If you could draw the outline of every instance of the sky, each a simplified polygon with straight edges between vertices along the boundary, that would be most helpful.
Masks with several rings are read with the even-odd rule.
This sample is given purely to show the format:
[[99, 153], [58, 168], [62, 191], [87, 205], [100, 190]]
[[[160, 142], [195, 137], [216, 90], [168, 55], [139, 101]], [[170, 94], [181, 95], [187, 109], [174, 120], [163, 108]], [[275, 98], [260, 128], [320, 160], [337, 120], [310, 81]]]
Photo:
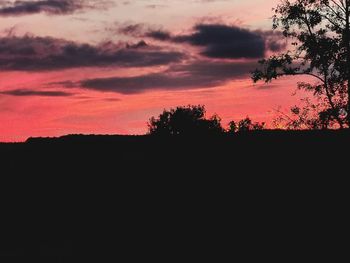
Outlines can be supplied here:
[[232, 120], [238, 120], [248, 116], [255, 121], [264, 121], [268, 123], [276, 116], [276, 108], [286, 109], [297, 103], [301, 95], [293, 96], [297, 80], [285, 78], [268, 84], [263, 83], [253, 84], [249, 73], [256, 68], [259, 59], [285, 51], [288, 45], [286, 40], [277, 32], [272, 31], [272, 9], [280, 0], [42, 0], [0, 0], [0, 141], [22, 141], [30, 137], [45, 136], [58, 136], [66, 134], [143, 134], [147, 132], [147, 122], [150, 117], [159, 115], [164, 109], [191, 104], [206, 106], [208, 116], [215, 113], [221, 116], [224, 127]]

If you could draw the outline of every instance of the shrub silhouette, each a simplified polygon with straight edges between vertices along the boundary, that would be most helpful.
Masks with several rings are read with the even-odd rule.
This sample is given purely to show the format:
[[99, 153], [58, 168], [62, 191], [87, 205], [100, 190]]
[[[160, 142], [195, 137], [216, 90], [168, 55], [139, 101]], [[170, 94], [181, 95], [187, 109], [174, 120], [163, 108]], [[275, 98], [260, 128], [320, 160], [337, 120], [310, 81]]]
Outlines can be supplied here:
[[259, 130], [263, 130], [265, 127], [265, 123], [263, 122], [261, 123], [257, 122], [253, 123], [253, 122], [249, 117], [245, 117], [247, 118], [241, 120], [237, 123], [233, 121], [232, 120], [229, 124], [229, 128], [228, 132], [230, 133], [243, 132], [254, 131]]
[[187, 105], [189, 106], [178, 107], [174, 109], [164, 110], [162, 114], [160, 114], [158, 118], [152, 117], [148, 123], [149, 133], [155, 135], [198, 135], [219, 134], [224, 133], [224, 129], [221, 125], [221, 119], [216, 115], [214, 115], [208, 119], [205, 118], [206, 113], [205, 106], [201, 105]]

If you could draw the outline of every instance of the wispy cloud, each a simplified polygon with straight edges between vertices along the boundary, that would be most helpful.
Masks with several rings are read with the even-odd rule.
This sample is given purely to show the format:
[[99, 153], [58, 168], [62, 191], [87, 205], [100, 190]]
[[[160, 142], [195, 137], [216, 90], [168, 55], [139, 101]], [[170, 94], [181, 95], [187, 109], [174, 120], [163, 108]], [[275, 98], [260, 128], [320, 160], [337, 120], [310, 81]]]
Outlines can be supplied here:
[[44, 91], [28, 89], [14, 89], [16, 90], [1, 91], [0, 94], [7, 95], [22, 97], [29, 96], [35, 96], [54, 97], [65, 97], [72, 96], [75, 94], [65, 92], [63, 91]]
[[22, 1], [0, 1], [0, 16], [17, 16], [33, 14], [40, 13], [45, 13], [51, 15], [62, 15], [71, 14], [80, 11], [88, 9], [97, 9], [105, 8], [111, 4], [111, 1], [101, 0], [103, 1], [97, 0], [30, 0], [26, 1], [20, 0]]
[[127, 67], [144, 67], [162, 65], [166, 65], [175, 62], [179, 62], [186, 57], [184, 53], [175, 51], [167, 50], [157, 47], [147, 45], [143, 40], [135, 44], [116, 44], [109, 42], [98, 45], [82, 44], [67, 40], [48, 37], [34, 37], [28, 36], [18, 37], [8, 37], [0, 38], [0, 70], [7, 70], [32, 71], [46, 71], [85, 67], [108, 67], [112, 66]]
[[239, 79], [247, 76], [252, 69], [257, 65], [252, 62], [240, 62], [236, 63], [201, 61], [196, 61], [191, 63], [174, 65], [162, 72], [148, 74], [139, 76], [129, 77], [119, 77], [103, 78], [87, 79], [73, 85], [69, 82], [69, 88], [81, 86], [81, 87], [97, 91], [107, 92], [113, 92], [125, 94], [135, 94], [155, 90], [180, 90], [215, 87], [223, 84], [230, 80]]

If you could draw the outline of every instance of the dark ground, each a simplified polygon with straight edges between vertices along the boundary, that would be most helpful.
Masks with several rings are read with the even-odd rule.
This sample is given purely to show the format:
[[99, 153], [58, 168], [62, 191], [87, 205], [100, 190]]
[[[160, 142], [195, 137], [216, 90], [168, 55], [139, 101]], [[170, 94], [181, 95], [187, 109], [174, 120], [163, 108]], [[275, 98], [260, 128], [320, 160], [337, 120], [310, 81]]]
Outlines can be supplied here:
[[31, 139], [21, 144], [0, 144], [1, 168], [1, 224], [0, 262], [134, 262], [138, 261], [169, 262], [197, 262], [205, 260], [211, 262], [235, 261], [240, 262], [266, 261], [275, 262], [311, 262], [320, 259], [335, 262], [347, 247], [345, 240], [349, 199], [348, 191], [350, 130], [323, 132], [293, 132], [267, 131], [220, 137], [174, 138], [161, 138], [142, 136], [68, 136], [56, 139]]

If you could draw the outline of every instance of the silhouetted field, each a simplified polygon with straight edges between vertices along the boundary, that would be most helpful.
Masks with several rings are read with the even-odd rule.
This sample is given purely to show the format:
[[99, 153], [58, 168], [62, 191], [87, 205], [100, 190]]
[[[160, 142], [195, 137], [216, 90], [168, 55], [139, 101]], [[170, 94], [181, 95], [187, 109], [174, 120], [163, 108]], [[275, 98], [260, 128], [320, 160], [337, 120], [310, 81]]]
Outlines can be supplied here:
[[343, 216], [348, 184], [346, 172], [350, 157], [346, 152], [350, 144], [350, 134], [348, 130], [343, 131], [309, 132], [264, 131], [215, 137], [93, 136], [72, 135], [59, 138], [30, 138], [26, 143], [0, 144], [3, 196], [1, 209], [4, 221], [0, 254], [8, 262], [27, 262], [31, 260], [38, 262], [108, 262], [113, 261], [133, 262], [142, 260], [162, 262], [175, 261], [193, 262], [205, 259], [214, 262], [222, 262], [225, 258], [245, 262], [267, 259], [277, 262], [293, 259], [306, 262], [311, 258], [300, 258], [303, 251], [315, 255], [321, 253], [326, 258], [324, 247], [329, 249], [343, 246], [335, 235], [344, 233], [340, 223], [347, 217]]

